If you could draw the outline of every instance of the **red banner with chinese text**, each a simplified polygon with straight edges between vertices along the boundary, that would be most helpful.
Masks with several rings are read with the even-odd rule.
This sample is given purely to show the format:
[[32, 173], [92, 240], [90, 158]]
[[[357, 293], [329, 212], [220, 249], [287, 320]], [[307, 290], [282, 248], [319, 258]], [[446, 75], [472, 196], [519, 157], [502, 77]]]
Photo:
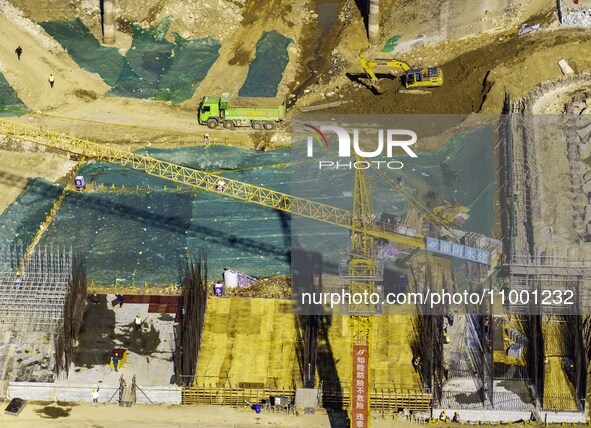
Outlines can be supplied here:
[[368, 421], [369, 415], [369, 350], [368, 345], [353, 345], [352, 380], [352, 387], [350, 400], [351, 406], [351, 428], [367, 428], [369, 425]]

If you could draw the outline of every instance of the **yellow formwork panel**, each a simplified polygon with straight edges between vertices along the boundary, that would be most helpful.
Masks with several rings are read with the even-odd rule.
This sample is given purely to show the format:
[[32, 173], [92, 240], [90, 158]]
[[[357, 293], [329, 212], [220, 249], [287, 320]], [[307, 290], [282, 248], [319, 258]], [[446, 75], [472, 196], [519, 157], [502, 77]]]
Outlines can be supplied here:
[[564, 366], [564, 358], [556, 357], [548, 357], [548, 361], [545, 365], [544, 388], [544, 397], [543, 408], [547, 410], [577, 410], [573, 387], [567, 376]]
[[565, 338], [567, 338], [569, 326], [566, 322], [554, 322], [550, 319], [542, 323], [542, 329], [544, 337], [545, 354], [552, 356], [570, 356], [573, 351], [568, 349]]
[[200, 351], [200, 357], [198, 362], [197, 371], [198, 377], [197, 382], [200, 384], [217, 384], [219, 376], [226, 352], [228, 340], [227, 329], [227, 321], [230, 310], [230, 299], [217, 299], [209, 298], [206, 312], [206, 322], [201, 340]]
[[[412, 365], [413, 356], [409, 341], [413, 328], [413, 316], [398, 315], [374, 316], [370, 354], [371, 382], [385, 388], [421, 388], [421, 381], [419, 376], [415, 371]], [[339, 376], [339, 381], [344, 384], [350, 382], [352, 371], [351, 361], [352, 349], [348, 320], [347, 316], [333, 316], [328, 336], [334, 359], [333, 363]]]
[[373, 381], [377, 384], [392, 385], [402, 387], [420, 387], [422, 381], [412, 365], [413, 356], [409, 340], [414, 334], [413, 316], [403, 315], [391, 315], [389, 316], [377, 316], [374, 320], [372, 359], [375, 370]]
[[[300, 374], [295, 352], [295, 318], [291, 313], [288, 302], [278, 300], [233, 297], [229, 298], [210, 298], [207, 305], [206, 320], [198, 362], [196, 384], [215, 385], [222, 383], [237, 385], [241, 383], [256, 383], [271, 387], [287, 387], [292, 385], [292, 379], [299, 379]], [[371, 354], [371, 380], [383, 387], [420, 388], [420, 378], [412, 366], [412, 353], [409, 342], [413, 327], [412, 322], [413, 316], [375, 316]], [[351, 356], [352, 348], [348, 316], [334, 316], [330, 318], [328, 332], [332, 361], [318, 361], [318, 364], [332, 364], [341, 383], [346, 384], [351, 378]], [[321, 341], [319, 348], [327, 345]]]
[[271, 387], [291, 387], [294, 372], [298, 370], [295, 354], [295, 317], [285, 310], [286, 302], [281, 300], [234, 297], [228, 298], [216, 298], [210, 297], [207, 304], [205, 328], [203, 334], [197, 368], [196, 385], [207, 385], [228, 384], [235, 386], [241, 383], [261, 384]]

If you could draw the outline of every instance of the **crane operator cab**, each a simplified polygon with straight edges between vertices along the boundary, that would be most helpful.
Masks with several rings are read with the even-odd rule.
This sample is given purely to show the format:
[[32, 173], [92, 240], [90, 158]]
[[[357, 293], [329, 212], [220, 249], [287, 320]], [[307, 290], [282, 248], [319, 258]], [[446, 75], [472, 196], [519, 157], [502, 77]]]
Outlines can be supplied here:
[[423, 73], [421, 69], [415, 68], [408, 70], [405, 76], [405, 88], [424, 87], [432, 87], [441, 86], [443, 83], [443, 76], [441, 70], [437, 67], [429, 67], [426, 73]]

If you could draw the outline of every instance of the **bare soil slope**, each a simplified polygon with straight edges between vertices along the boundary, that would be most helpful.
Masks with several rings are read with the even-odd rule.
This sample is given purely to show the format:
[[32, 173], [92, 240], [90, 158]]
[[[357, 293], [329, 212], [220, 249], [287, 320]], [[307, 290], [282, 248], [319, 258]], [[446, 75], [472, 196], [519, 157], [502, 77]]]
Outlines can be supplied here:
[[[480, 112], [492, 86], [491, 71], [500, 68], [494, 74], [494, 81], [501, 88], [506, 85], [511, 86], [515, 96], [521, 96], [545, 78], [555, 78], [561, 74], [556, 62], [565, 57], [578, 65], [578, 71], [590, 70], [591, 65], [587, 53], [591, 47], [591, 36], [587, 31], [579, 29], [561, 29], [534, 33], [520, 37], [513, 33], [507, 33], [496, 37], [489, 43], [453, 57], [452, 51], [458, 52], [459, 46], [449, 43], [433, 48], [427, 48], [413, 53], [413, 57], [408, 57], [408, 62], [413, 63], [413, 58], [422, 55], [426, 64], [433, 64], [436, 56], [453, 58], [441, 65], [444, 75], [444, 86], [430, 90], [431, 94], [419, 95], [397, 92], [404, 87], [400, 79], [383, 75], [379, 83], [383, 93], [379, 96], [366, 86], [367, 79], [360, 65], [352, 63], [349, 74], [334, 80], [331, 86], [336, 89], [332, 97], [323, 96], [316, 90], [301, 104], [313, 104], [340, 100], [347, 102], [339, 107], [317, 113], [366, 113], [381, 114], [388, 113], [407, 114], [454, 114]], [[533, 70], [523, 69], [523, 62], [532, 58], [544, 58]], [[495, 97], [495, 106], [489, 106], [488, 112], [501, 113], [502, 99]]]

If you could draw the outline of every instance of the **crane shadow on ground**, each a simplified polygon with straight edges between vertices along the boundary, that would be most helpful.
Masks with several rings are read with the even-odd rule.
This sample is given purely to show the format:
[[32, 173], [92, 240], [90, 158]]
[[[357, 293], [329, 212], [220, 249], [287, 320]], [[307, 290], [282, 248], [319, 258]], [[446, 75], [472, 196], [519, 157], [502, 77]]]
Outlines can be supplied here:
[[[104, 195], [135, 195], [135, 193], [127, 192], [71, 192], [64, 201], [74, 210], [81, 209], [94, 212], [98, 216], [112, 216], [141, 223], [142, 227], [149, 227], [173, 233], [186, 238], [207, 237], [207, 243], [239, 249], [254, 255], [259, 255], [273, 258], [281, 262], [289, 264], [291, 260], [290, 214], [276, 210], [280, 220], [283, 233], [283, 245], [264, 242], [264, 237], [257, 238], [252, 236], [246, 237], [237, 235], [228, 228], [224, 228], [222, 222], [220, 227], [213, 227], [201, 224], [196, 224], [192, 219], [174, 215], [168, 215], [150, 211], [136, 204], [137, 200], [123, 201], [111, 198], [107, 199]], [[0, 172], [0, 183], [15, 185], [23, 182], [21, 177], [7, 172]], [[27, 190], [36, 194], [47, 196], [47, 186], [34, 186], [34, 179], [29, 179]], [[338, 264], [324, 263], [324, 267], [328, 273], [338, 274]], [[184, 194], [192, 194], [192, 191], [185, 191]]]

